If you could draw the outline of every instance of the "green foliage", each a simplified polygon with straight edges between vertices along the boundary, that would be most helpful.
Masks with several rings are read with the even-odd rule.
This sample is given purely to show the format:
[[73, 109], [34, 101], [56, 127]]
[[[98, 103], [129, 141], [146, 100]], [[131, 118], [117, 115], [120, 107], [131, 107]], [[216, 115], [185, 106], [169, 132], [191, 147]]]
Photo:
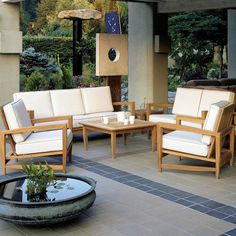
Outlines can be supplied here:
[[182, 83], [183, 83], [180, 78], [181, 77], [177, 76], [169, 75], [168, 78], [168, 91], [177, 91], [175, 90], [179, 87], [181, 87]]
[[68, 37], [49, 37], [43, 36], [45, 37], [28, 36], [24, 36], [23, 39], [23, 46], [24, 50], [28, 48], [33, 47], [34, 48], [36, 52], [40, 52], [45, 55], [46, 55], [55, 59], [61, 64], [69, 64], [72, 59], [72, 54], [73, 54], [72, 50], [73, 46], [72, 42], [72, 38]]
[[44, 55], [40, 53], [35, 51], [35, 49], [31, 47], [32, 48], [28, 48], [22, 52], [24, 53], [21, 54], [20, 63], [20, 71], [26, 75], [30, 75], [33, 71], [38, 70], [42, 72], [58, 73], [58, 67], [49, 60], [49, 58]]
[[[26, 80], [20, 82], [23, 83], [24, 81], [24, 86], [23, 84], [22, 89], [24, 91], [36, 91], [47, 90], [49, 87], [49, 80], [43, 74], [38, 71], [33, 71], [30, 76], [26, 77]], [[22, 75], [21, 79], [23, 78], [25, 79], [24, 75], [23, 77]]]
[[63, 85], [63, 89], [68, 89], [76, 87], [75, 83], [73, 79], [73, 75], [72, 70], [73, 72], [72, 65], [71, 63], [67, 65], [61, 67], [62, 72], [63, 76], [62, 74]]
[[27, 183], [27, 192], [29, 195], [30, 196], [44, 194], [46, 193], [47, 187], [55, 182], [55, 177], [53, 169], [49, 166], [47, 162], [46, 161], [46, 165], [44, 166], [40, 163], [38, 166], [31, 163], [30, 165], [22, 165], [23, 170], [26, 175]]
[[83, 54], [83, 63], [90, 63], [95, 64], [96, 45], [96, 41], [95, 37], [91, 37], [87, 35], [83, 35], [81, 42], [78, 43], [77, 50], [79, 52], [82, 54]]
[[172, 69], [171, 74], [174, 77], [179, 76], [186, 81], [192, 79], [200, 77], [206, 77], [208, 70], [208, 64], [212, 62], [214, 51], [214, 46], [219, 45], [222, 47], [226, 44], [226, 29], [227, 31], [226, 22], [226, 12], [222, 10], [220, 11], [199, 11], [187, 12], [175, 15], [169, 18], [169, 33], [172, 39], [172, 47], [171, 58], [175, 59], [175, 64]]

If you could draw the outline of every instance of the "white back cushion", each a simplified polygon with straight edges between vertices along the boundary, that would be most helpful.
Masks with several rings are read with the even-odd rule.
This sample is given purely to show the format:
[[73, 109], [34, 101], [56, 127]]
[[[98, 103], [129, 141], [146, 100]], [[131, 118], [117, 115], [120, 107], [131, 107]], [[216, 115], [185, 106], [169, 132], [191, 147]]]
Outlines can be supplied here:
[[[210, 105], [209, 111], [208, 111], [206, 119], [204, 123], [203, 129], [205, 130], [214, 131], [216, 128], [216, 126], [218, 123], [220, 112], [220, 110], [230, 104], [228, 101], [220, 101], [216, 103]], [[202, 138], [202, 143], [207, 144], [205, 145], [210, 145], [212, 140], [212, 138], [211, 136], [203, 135]]]
[[200, 89], [179, 88], [178, 88], [177, 91], [173, 108], [173, 114], [180, 115], [182, 115], [194, 117], [198, 117], [198, 114], [199, 106], [202, 94], [202, 90]]
[[208, 111], [211, 105], [211, 104], [216, 103], [223, 100], [232, 103], [234, 102], [234, 93], [230, 92], [231, 91], [207, 90], [203, 90], [202, 96], [199, 108], [198, 115], [200, 118], [202, 110], [203, 111]]
[[81, 115], [85, 113], [84, 110], [82, 98], [80, 89], [67, 89], [63, 90], [54, 90], [50, 91], [52, 104], [54, 113], [55, 116], [68, 115]]
[[[6, 119], [10, 130], [14, 129], [27, 127], [32, 126], [32, 124], [29, 115], [27, 111], [24, 103], [22, 99], [15, 101], [4, 106], [3, 108]], [[30, 132], [27, 132], [23, 133], [11, 135], [16, 143], [22, 142], [32, 133]]]
[[34, 112], [35, 118], [50, 117], [54, 116], [53, 111], [51, 100], [50, 93], [49, 91], [36, 91], [32, 92], [22, 92], [13, 94], [14, 100], [21, 99], [19, 98], [23, 99], [24, 102], [27, 110], [33, 110]]
[[106, 86], [106, 87], [85, 88], [83, 88], [81, 89], [83, 102], [84, 104], [85, 112], [86, 114], [100, 112], [107, 112], [115, 110], [113, 108], [110, 90], [110, 87]]

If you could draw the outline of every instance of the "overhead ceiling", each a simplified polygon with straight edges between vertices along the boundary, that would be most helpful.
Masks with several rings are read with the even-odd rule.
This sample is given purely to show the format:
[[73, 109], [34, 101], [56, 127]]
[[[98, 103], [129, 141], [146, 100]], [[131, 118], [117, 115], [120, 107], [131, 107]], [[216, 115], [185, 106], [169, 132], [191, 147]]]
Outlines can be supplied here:
[[158, 3], [157, 11], [160, 13], [172, 13], [185, 11], [196, 10], [218, 9], [229, 8], [236, 8], [236, 0], [129, 0], [127, 1], [134, 2], [139, 2], [154, 3]]

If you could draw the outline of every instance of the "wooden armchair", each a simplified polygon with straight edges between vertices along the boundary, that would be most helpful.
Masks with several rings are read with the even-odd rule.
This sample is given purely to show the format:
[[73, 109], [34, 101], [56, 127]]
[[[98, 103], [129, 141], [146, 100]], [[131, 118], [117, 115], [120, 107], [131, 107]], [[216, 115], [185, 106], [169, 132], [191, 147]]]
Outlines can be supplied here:
[[[157, 133], [158, 139], [158, 166], [159, 170], [166, 169], [186, 170], [197, 171], [206, 171], [215, 172], [217, 178], [219, 178], [220, 171], [220, 167], [227, 163], [233, 164], [234, 152], [234, 128], [232, 125], [232, 116], [234, 109], [234, 105], [228, 105], [229, 103], [222, 101], [211, 105], [202, 129], [174, 124], [158, 123], [158, 129]], [[184, 158], [189, 158], [204, 162], [208, 162], [211, 166], [193, 165], [175, 164], [163, 163], [163, 158], [169, 155], [173, 155]], [[228, 148], [223, 147], [226, 136], [230, 136], [230, 143]], [[164, 135], [164, 130], [169, 130], [170, 132]]]
[[154, 112], [152, 111], [157, 111], [159, 113], [167, 113], [168, 108], [173, 108], [173, 104], [171, 103], [147, 103], [146, 106], [146, 119], [149, 120], [149, 116]]
[[[6, 175], [6, 168], [21, 169], [20, 159], [24, 159], [37, 157], [62, 156], [62, 163], [57, 165], [50, 165], [55, 170], [61, 170], [66, 173], [66, 166], [67, 156], [69, 156], [69, 160], [71, 160], [72, 144], [72, 140], [73, 136], [71, 131], [72, 127], [72, 116], [65, 116], [60, 118], [56, 117], [54, 120], [67, 120], [67, 124], [57, 124], [32, 126], [35, 121], [38, 123], [43, 122], [53, 121], [53, 118], [33, 120], [33, 124], [22, 100], [18, 100], [1, 107], [0, 111], [5, 129], [6, 130], [0, 131], [0, 152], [2, 167], [2, 174]], [[6, 147], [7, 140], [9, 140], [11, 152], [7, 154]]]

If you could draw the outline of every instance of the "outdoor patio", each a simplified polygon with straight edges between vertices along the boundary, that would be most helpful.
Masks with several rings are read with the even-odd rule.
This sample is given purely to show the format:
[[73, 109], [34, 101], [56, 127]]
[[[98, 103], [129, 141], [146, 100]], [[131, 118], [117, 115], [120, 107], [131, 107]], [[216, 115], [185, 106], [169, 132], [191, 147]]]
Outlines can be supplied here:
[[[128, 137], [126, 146], [123, 146], [121, 138], [117, 138], [117, 158], [112, 161], [109, 138], [97, 138], [89, 141], [89, 151], [84, 151], [82, 142], [76, 136], [73, 145], [73, 163], [66, 168], [68, 173], [83, 175], [94, 178], [97, 182], [97, 197], [93, 206], [76, 220], [57, 225], [42, 227], [28, 227], [15, 225], [0, 221], [0, 235], [63, 235], [104, 236], [109, 235], [116, 236], [134, 235], [182, 235], [236, 235], [236, 192], [235, 188], [236, 172], [236, 164], [233, 168], [224, 167], [221, 172], [220, 179], [216, 179], [214, 173], [208, 173], [166, 170], [161, 173], [157, 171], [156, 165], [157, 151], [153, 154], [151, 150], [151, 141], [147, 140], [146, 134], [138, 134]], [[8, 177], [0, 176], [0, 179]]]

